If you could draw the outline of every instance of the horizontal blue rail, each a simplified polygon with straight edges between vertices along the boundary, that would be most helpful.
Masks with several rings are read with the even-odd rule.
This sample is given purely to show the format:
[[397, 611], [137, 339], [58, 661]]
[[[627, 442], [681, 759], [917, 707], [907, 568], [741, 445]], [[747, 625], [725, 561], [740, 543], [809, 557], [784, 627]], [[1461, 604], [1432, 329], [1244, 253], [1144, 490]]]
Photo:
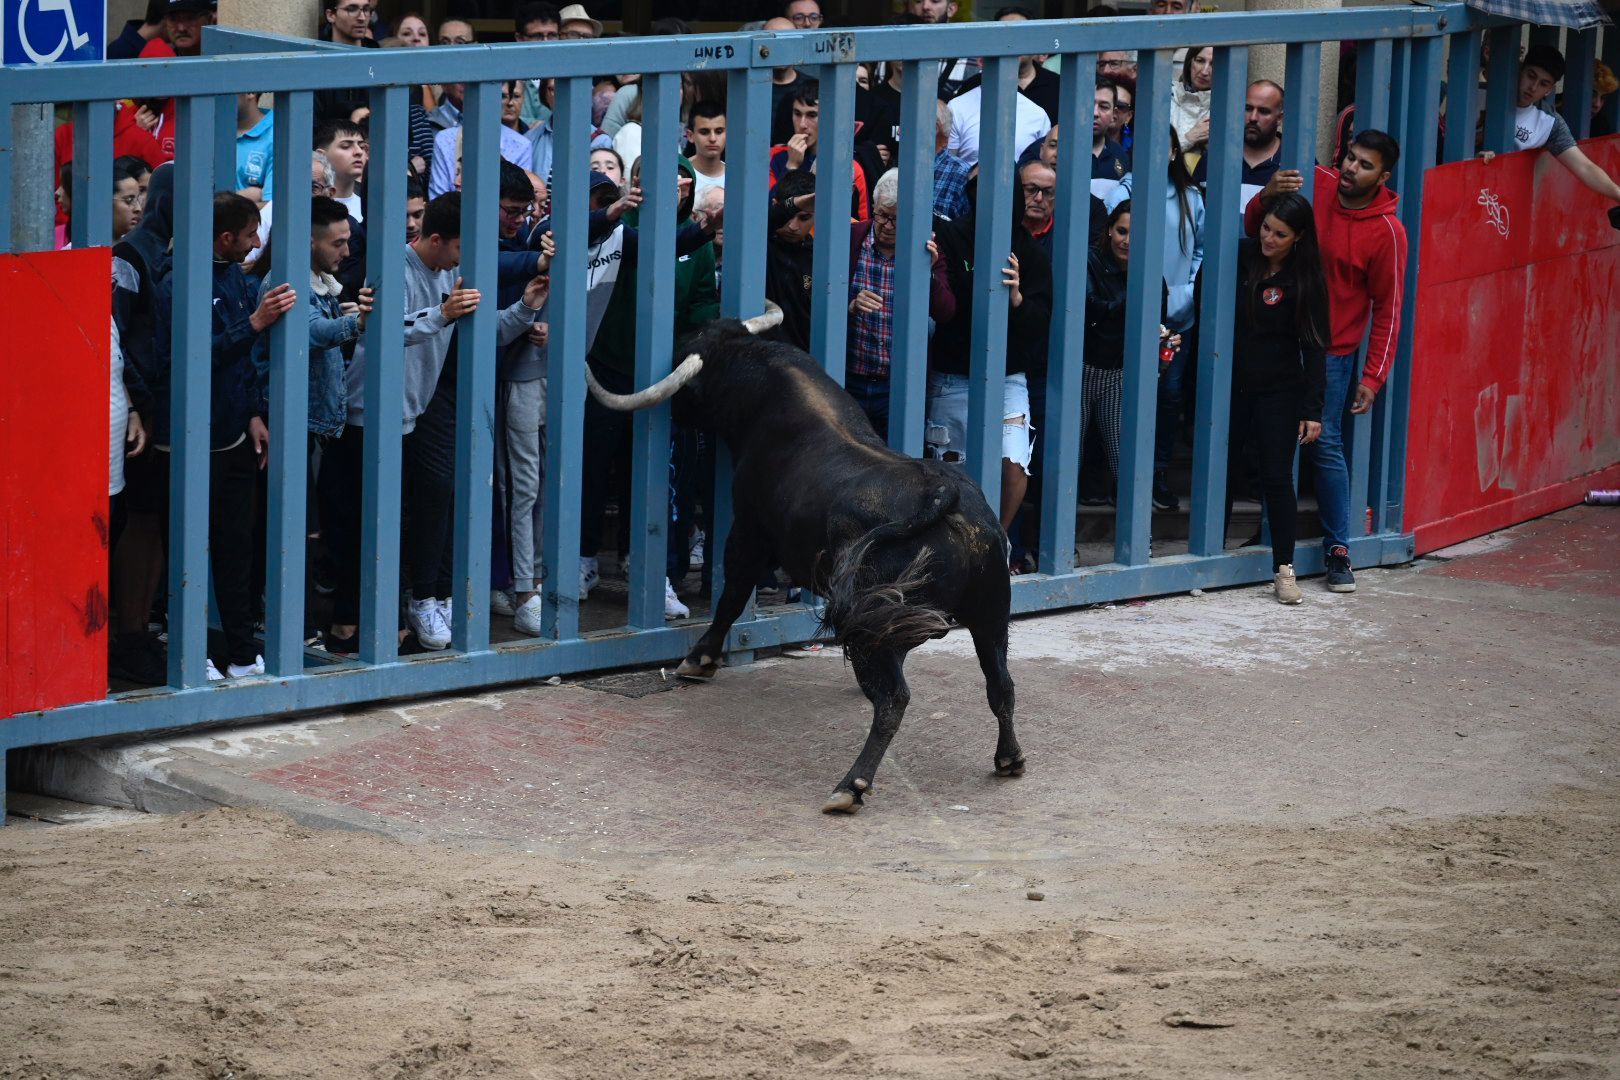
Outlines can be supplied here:
[[[1385, 125], [1404, 147], [1394, 186], [1412, 244], [1407, 295], [1415, 290], [1424, 166], [1439, 153], [1439, 101], [1448, 58], [1455, 100], [1470, 101], [1484, 32], [1506, 41], [1518, 27], [1457, 4], [998, 24], [993, 35], [972, 25], [363, 51], [210, 27], [203, 59], [0, 71], [0, 109], [23, 102], [72, 103], [75, 122], [74, 244], [106, 244], [112, 231], [106, 208], [114, 98], [178, 98], [168, 687], [0, 719], [0, 749], [176, 728], [672, 660], [690, 648], [704, 627], [663, 625], [660, 604], [670, 421], [666, 408], [637, 416], [631, 505], [630, 600], [624, 628], [582, 635], [578, 576], [587, 340], [585, 312], [591, 78], [600, 71], [644, 72], [645, 146], [678, 143], [680, 73], [724, 72], [730, 122], [722, 312], [747, 318], [765, 306], [771, 68], [795, 64], [819, 76], [821, 120], [811, 350], [834, 378], [843, 378], [849, 281], [847, 213], [858, 59], [903, 61], [902, 129], [933, 130], [932, 62], [961, 55], [984, 56], [984, 138], [973, 265], [1005, 266], [1015, 197], [1011, 134], [1018, 56], [1038, 52], [1062, 57], [1061, 130], [1089, 131], [1093, 65], [1100, 50], [1138, 50], [1138, 160], [1164, 160], [1170, 116], [1171, 49], [1189, 44], [1216, 48], [1189, 553], [1152, 556], [1150, 490], [1164, 215], [1137, 215], [1129, 270], [1126, 402], [1114, 561], [1077, 568], [1075, 550], [1080, 438], [1076, 409], [1084, 353], [1089, 140], [1060, 138], [1046, 431], [1042, 432], [1039, 572], [1014, 579], [1017, 613], [1269, 579], [1268, 551], [1224, 551], [1227, 420], [1244, 86], [1251, 45], [1284, 44], [1289, 97], [1285, 155], [1293, 168], [1312, 164], [1321, 42], [1359, 41], [1358, 116]], [[489, 595], [497, 308], [485, 303], [460, 324], [464, 359], [458, 370], [452, 649], [413, 659], [398, 656], [403, 329], [400, 319], [372, 318], [366, 326], [361, 642], [356, 660], [312, 665], [304, 646], [305, 440], [271, 439], [264, 679], [205, 681], [212, 191], [229, 186], [232, 94], [273, 90], [275, 159], [292, 163], [310, 143], [315, 90], [368, 87], [372, 161], [404, 162], [410, 89], [422, 83], [466, 82], [462, 274], [467, 285], [495, 294], [500, 80], [544, 76], [556, 78], [550, 367], [541, 554], [545, 637], [518, 643], [491, 643]], [[905, 453], [921, 453], [926, 396], [932, 144], [902, 143], [891, 442]], [[1404, 563], [1414, 550], [1401, 525], [1413, 320], [1408, 309], [1390, 387], [1354, 426], [1352, 525], [1373, 524], [1349, 543], [1355, 565]], [[670, 369], [673, 320], [674, 162], [647, 160], [636, 339], [638, 385]], [[969, 465], [993, 507], [1000, 493], [1001, 390], [1008, 307], [998, 275], [983, 274], [973, 290]], [[282, 431], [301, 431], [307, 421], [307, 280], [291, 274], [299, 304], [269, 335], [271, 412]], [[727, 641], [735, 659], [814, 635], [814, 606], [798, 604], [747, 612]], [[367, 195], [371, 237], [404, 237], [405, 192], [396, 170], [377, 169]], [[382, 312], [399, 308], [404, 276], [397, 247], [372, 239], [366, 271]], [[309, 227], [309, 207], [291, 198], [273, 216], [272, 249], [296, 252]], [[709, 558], [718, 561], [729, 516], [728, 465], [721, 454]], [[1167, 197], [1163, 169], [1137, 176], [1135, 197], [1152, 205]], [[1489, 93], [1486, 143], [1499, 143], [1511, 101]], [[1473, 130], [1446, 136], [1447, 159], [1471, 155]], [[11, 236], [11, 193], [0, 186], [0, 251]], [[0, 124], [0, 175], [10, 175], [10, 126]], [[1320, 571], [1320, 554], [1301, 544], [1300, 573]], [[1492, 86], [1506, 62], [1493, 50]], [[1590, 79], [1590, 55], [1571, 65]]]

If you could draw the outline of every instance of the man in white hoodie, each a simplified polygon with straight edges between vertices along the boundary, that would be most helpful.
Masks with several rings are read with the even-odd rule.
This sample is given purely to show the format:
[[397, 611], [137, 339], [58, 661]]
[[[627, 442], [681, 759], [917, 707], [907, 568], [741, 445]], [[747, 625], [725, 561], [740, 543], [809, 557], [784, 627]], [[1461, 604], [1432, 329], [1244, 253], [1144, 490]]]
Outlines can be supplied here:
[[[402, 469], [407, 581], [413, 595], [406, 614], [408, 626], [425, 649], [443, 649], [451, 642], [450, 521], [454, 495], [456, 377], [450, 345], [456, 322], [479, 306], [481, 291], [465, 287], [458, 271], [460, 260], [461, 194], [453, 191], [428, 202], [419, 238], [406, 248], [404, 271], [404, 393]], [[347, 519], [333, 543], [335, 559], [341, 566], [334, 596], [334, 622], [327, 639], [328, 651], [353, 652], [357, 646], [360, 482], [364, 417], [364, 351], [358, 348], [348, 373], [348, 428], [335, 445], [343, 464], [332, 462], [336, 488], [323, 493], [323, 506], [346, 507]], [[537, 275], [516, 303], [498, 313], [497, 340], [502, 347], [526, 333], [545, 302], [550, 279]]]

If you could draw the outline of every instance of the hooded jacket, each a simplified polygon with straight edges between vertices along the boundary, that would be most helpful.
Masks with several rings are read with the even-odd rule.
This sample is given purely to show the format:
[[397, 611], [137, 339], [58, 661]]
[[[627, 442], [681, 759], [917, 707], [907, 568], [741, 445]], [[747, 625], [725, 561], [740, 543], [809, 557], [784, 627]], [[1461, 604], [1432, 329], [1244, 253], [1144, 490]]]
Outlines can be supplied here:
[[[626, 243], [616, 283], [590, 349], [591, 360], [606, 368], [630, 376], [635, 371], [635, 339], [637, 323], [636, 275], [635, 268], [639, 261], [639, 245]], [[677, 243], [674, 297], [674, 340], [716, 318], [719, 312], [719, 299], [715, 284], [715, 261], [712, 243], [706, 242], [695, 250], [682, 254]], [[632, 210], [625, 213], [626, 234], [633, 233], [639, 218], [639, 210]], [[695, 178], [695, 172], [689, 160], [682, 155], [677, 166], [684, 177]], [[679, 206], [679, 222], [687, 227], [691, 207], [688, 199]]]
[[[1398, 197], [1386, 187], [1380, 187], [1369, 206], [1353, 211], [1342, 206], [1338, 194], [1339, 169], [1316, 167], [1312, 202], [1329, 298], [1331, 334], [1327, 354], [1341, 356], [1357, 353], [1371, 313], [1372, 325], [1361, 383], [1376, 393], [1388, 377], [1394, 359], [1401, 313], [1407, 248], [1407, 235], [1396, 213]], [[1266, 209], [1259, 194], [1247, 205], [1244, 225], [1247, 235], [1256, 237]]]
[[[359, 340], [361, 332], [358, 315], [343, 313], [341, 295], [342, 287], [335, 277], [311, 269], [311, 289], [308, 307], [309, 353], [308, 407], [307, 428], [312, 435], [334, 437], [342, 434], [347, 414], [344, 346]], [[254, 351], [254, 362], [260, 377], [268, 386], [269, 358], [269, 335], [261, 335]], [[274, 285], [273, 274], [260, 278], [258, 293], [260, 299]]]
[[[1021, 304], [1008, 310], [1005, 371], [1008, 375], [1025, 373], [1032, 379], [1045, 376], [1053, 302], [1053, 282], [1050, 261], [1022, 224], [1023, 206], [1015, 202], [1010, 252], [1019, 259]], [[955, 300], [954, 311], [938, 325], [929, 343], [929, 368], [935, 373], [970, 374], [975, 272], [975, 214], [952, 220], [935, 219], [935, 235], [941, 255], [939, 266], [944, 269]]]
[[155, 441], [166, 445], [169, 420], [169, 328], [172, 324], [167, 310], [161, 309], [167, 298], [158, 287], [172, 267], [173, 207], [173, 165], [163, 164], [152, 173], [141, 222], [113, 247], [113, 312], [125, 357], [125, 382], [132, 395], [132, 406], [141, 413]]

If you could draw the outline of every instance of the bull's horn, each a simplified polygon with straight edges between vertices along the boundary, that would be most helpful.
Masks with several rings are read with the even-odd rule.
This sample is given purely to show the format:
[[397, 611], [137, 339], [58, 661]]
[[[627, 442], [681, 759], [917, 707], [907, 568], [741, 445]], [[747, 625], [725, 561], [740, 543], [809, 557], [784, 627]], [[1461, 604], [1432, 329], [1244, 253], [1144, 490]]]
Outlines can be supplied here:
[[767, 300], [765, 313], [743, 321], [744, 327], [752, 334], [758, 334], [773, 328], [780, 324], [783, 318], [782, 309], [775, 303]]
[[607, 391], [598, 382], [587, 365], [585, 371], [589, 392], [604, 407], [617, 411], [635, 411], [658, 405], [672, 397], [702, 369], [703, 362], [699, 354], [690, 354], [676, 369], [652, 386], [633, 394], [618, 394]]

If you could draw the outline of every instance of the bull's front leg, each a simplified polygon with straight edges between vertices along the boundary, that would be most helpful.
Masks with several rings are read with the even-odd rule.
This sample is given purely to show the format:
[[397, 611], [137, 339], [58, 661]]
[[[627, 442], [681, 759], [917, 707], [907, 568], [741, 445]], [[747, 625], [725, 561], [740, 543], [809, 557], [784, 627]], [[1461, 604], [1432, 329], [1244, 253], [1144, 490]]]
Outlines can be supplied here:
[[710, 625], [677, 669], [676, 676], [692, 679], [710, 679], [717, 672], [729, 631], [746, 606], [749, 598], [772, 558], [773, 549], [765, 534], [735, 518], [725, 546], [724, 561], [725, 582], [721, 595], [714, 608]]

